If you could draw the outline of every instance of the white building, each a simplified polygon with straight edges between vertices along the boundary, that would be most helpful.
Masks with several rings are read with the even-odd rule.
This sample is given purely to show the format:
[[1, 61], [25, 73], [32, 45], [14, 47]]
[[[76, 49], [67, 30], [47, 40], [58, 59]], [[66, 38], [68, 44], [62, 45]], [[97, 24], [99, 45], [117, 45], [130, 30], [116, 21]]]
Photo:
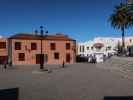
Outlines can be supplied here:
[[93, 41], [89, 41], [81, 43], [78, 43], [78, 55], [89, 56], [89, 55], [94, 53], [97, 52], [101, 52], [114, 51], [116, 49], [118, 42], [119, 39], [117, 38], [110, 38], [106, 37], [108, 38], [102, 37], [97, 37], [96, 39], [95, 37]]
[[[79, 43], [78, 44], [78, 48], [77, 52], [79, 56], [80, 55], [86, 57], [87, 57], [96, 53], [102, 53], [106, 55], [110, 54], [108, 53], [112, 54], [116, 53], [118, 44], [119, 42], [121, 46], [121, 38], [109, 37], [97, 37], [95, 38], [91, 41], [91, 40], [85, 42]], [[125, 40], [125, 47], [132, 45], [133, 45], [133, 37], [126, 37]]]
[[88, 56], [88, 55], [93, 53], [93, 49], [92, 51], [93, 47], [93, 41], [86, 41], [88, 42], [80, 43], [78, 44], [78, 48], [77, 52], [78, 50], [78, 55], [84, 56]]

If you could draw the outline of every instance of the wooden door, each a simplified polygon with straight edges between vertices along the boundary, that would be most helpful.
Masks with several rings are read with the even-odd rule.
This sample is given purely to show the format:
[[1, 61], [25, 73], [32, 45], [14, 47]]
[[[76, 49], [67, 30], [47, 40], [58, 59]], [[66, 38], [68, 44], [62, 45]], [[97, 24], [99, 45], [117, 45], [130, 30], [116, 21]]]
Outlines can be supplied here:
[[41, 58], [41, 54], [36, 54], [36, 64], [40, 64], [42, 61], [43, 65], [45, 63], [47, 63], [48, 59], [48, 58], [47, 54], [42, 54], [42, 56]]
[[6, 64], [7, 62], [7, 56], [0, 56], [0, 64]]
[[44, 63], [44, 55], [43, 53], [41, 57], [41, 54], [36, 54], [36, 64], [40, 64], [41, 62]]
[[70, 53], [67, 53], [66, 56], [66, 62], [69, 63], [70, 63], [71, 60]]

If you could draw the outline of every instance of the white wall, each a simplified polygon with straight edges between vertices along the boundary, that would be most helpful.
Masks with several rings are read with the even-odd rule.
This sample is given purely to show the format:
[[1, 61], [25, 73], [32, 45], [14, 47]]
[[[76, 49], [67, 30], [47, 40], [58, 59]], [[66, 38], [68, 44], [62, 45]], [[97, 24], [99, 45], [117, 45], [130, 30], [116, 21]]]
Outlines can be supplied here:
[[[92, 46], [96, 43], [100, 43], [104, 44], [104, 47], [102, 48], [101, 49], [99, 52], [114, 52], [114, 49], [117, 49], [118, 41], [121, 43], [121, 36], [120, 38], [110, 37], [98, 37], [94, 38], [91, 42], [90, 40], [85, 42], [79, 43], [78, 44], [78, 55], [82, 55], [87, 56], [88, 54], [92, 54], [92, 53], [96, 52], [96, 48], [95, 48]], [[125, 37], [125, 44], [128, 45], [133, 45], [133, 37]], [[110, 50], [106, 50], [108, 46], [109, 47], [110, 46], [112, 48]], [[80, 46], [82, 50], [80, 52]], [[90, 48], [93, 47], [93, 50]], [[83, 48], [84, 46], [84, 50], [83, 52]], [[90, 50], [87, 49], [88, 47], [89, 49]]]

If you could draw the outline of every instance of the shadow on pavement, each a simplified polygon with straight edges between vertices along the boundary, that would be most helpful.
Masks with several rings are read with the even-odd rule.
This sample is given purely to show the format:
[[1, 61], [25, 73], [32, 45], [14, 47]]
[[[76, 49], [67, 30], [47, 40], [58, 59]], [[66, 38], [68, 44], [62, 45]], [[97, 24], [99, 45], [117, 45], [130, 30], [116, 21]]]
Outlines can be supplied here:
[[105, 96], [103, 100], [133, 100], [133, 96]]

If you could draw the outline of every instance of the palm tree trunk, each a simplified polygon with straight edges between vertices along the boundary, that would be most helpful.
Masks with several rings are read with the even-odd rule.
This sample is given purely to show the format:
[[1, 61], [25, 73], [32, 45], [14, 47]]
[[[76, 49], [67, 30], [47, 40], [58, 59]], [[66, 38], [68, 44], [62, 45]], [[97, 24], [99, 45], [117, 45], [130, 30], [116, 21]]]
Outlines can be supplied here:
[[121, 28], [122, 34], [122, 53], [124, 56], [125, 52], [125, 31], [124, 27]]

